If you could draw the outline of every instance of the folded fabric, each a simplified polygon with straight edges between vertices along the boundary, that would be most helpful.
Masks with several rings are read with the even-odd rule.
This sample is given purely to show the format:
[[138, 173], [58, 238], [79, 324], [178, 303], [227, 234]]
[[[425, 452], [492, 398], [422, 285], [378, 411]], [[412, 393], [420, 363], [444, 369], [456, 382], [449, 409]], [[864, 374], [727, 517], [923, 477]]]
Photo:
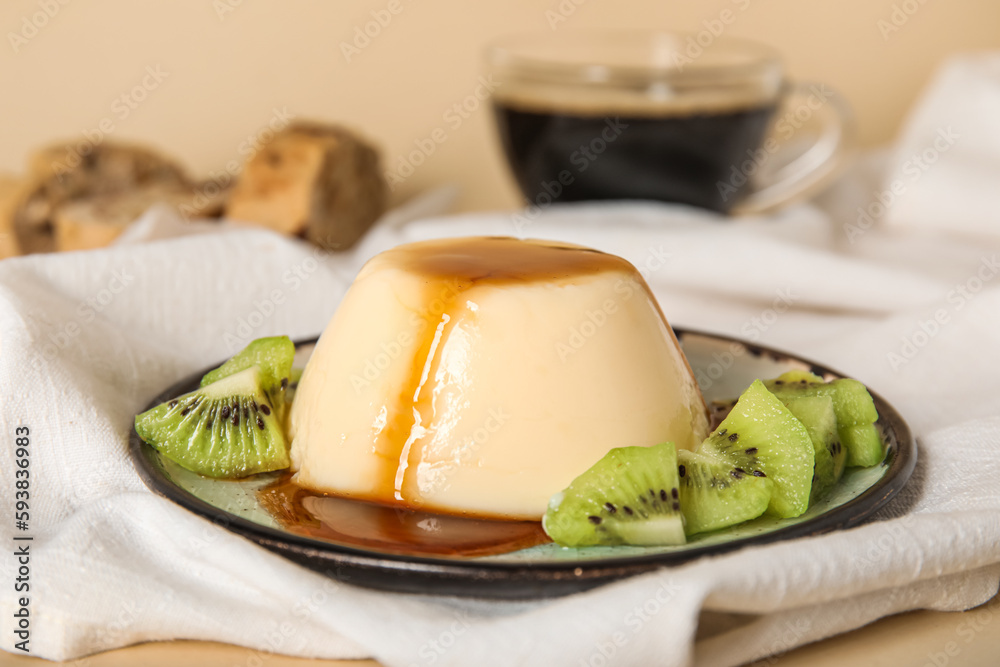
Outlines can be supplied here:
[[995, 186], [1000, 179], [1000, 131], [996, 121], [1000, 116], [1000, 52], [957, 56], [944, 64], [907, 121], [890, 159], [890, 168], [880, 186], [871, 192], [872, 198], [856, 211], [858, 230], [863, 229], [883, 219], [891, 227], [927, 228], [967, 233], [1000, 235], [1000, 190]]

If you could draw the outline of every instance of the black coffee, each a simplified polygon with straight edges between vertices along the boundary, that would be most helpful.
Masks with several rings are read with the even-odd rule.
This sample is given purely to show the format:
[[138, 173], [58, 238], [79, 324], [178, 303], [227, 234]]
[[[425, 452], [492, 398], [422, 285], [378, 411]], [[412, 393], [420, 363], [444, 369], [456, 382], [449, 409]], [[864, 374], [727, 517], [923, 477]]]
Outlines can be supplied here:
[[775, 108], [773, 104], [714, 112], [662, 115], [584, 115], [571, 112], [529, 109], [499, 101], [495, 105], [502, 141], [519, 186], [531, 204], [544, 204], [550, 201], [567, 201], [620, 199], [648, 199], [689, 204], [726, 213], [749, 189], [742, 167], [762, 143]]

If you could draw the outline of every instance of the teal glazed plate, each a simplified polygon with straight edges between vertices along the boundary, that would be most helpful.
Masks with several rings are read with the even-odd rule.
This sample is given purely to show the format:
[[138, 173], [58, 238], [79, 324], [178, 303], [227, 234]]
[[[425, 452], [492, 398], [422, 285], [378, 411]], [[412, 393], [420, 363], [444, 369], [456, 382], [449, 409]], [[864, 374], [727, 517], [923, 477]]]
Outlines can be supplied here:
[[[237, 481], [212, 480], [192, 473], [164, 458], [133, 431], [130, 442], [132, 459], [145, 484], [153, 491], [191, 511], [311, 569], [352, 584], [401, 592], [520, 599], [561, 596], [659, 568], [755, 545], [820, 534], [860, 524], [888, 503], [908, 480], [916, 464], [916, 448], [906, 423], [892, 406], [872, 392], [880, 417], [878, 423], [887, 450], [883, 463], [872, 468], [848, 468], [839, 484], [802, 516], [791, 519], [764, 517], [734, 527], [691, 537], [686, 545], [666, 547], [594, 547], [571, 549], [547, 543], [499, 555], [475, 556], [441, 556], [365, 547], [325, 537], [311, 537], [287, 529], [260, 504], [257, 491], [279, 479], [281, 473], [271, 473]], [[792, 369], [808, 370], [830, 380], [844, 375], [793, 355], [723, 336], [682, 329], [674, 329], [707, 401], [735, 398], [756, 378], [770, 378]], [[152, 406], [195, 389], [206, 369], [168, 389], [153, 401]], [[315, 345], [314, 340], [299, 342], [296, 365], [302, 366]]]

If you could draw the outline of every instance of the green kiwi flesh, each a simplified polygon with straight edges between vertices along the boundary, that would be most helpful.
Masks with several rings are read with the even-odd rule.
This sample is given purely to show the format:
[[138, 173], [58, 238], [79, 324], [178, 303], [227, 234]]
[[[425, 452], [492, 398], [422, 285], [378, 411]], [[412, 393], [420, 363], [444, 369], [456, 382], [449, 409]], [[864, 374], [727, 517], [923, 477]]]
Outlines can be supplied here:
[[828, 396], [802, 396], [785, 400], [785, 405], [794, 416], [801, 421], [808, 431], [814, 447], [815, 462], [811, 496], [811, 501], [815, 501], [824, 496], [842, 477], [846, 460], [846, 450], [842, 447], [838, 436], [837, 425], [832, 398]]
[[679, 497], [677, 455], [672, 442], [648, 447], [627, 447], [612, 449], [600, 460], [574, 480], [567, 488], [552, 497], [542, 523], [547, 534], [558, 544], [569, 547], [600, 545], [674, 545], [686, 542]]
[[883, 461], [885, 452], [881, 436], [875, 425], [878, 415], [871, 396], [863, 384], [853, 379], [839, 379], [826, 383], [818, 376], [802, 371], [791, 371], [766, 382], [767, 387], [782, 400], [806, 396], [827, 395], [832, 398], [837, 423], [838, 437], [846, 453], [846, 466], [870, 467]]
[[206, 374], [201, 381], [201, 388], [256, 365], [260, 372], [262, 387], [271, 400], [271, 404], [279, 420], [283, 422], [287, 402], [285, 394], [289, 385], [295, 351], [294, 343], [286, 336], [276, 336], [253, 340], [240, 352], [220, 366]]
[[688, 535], [729, 527], [759, 517], [767, 510], [772, 493], [773, 482], [769, 478], [737, 473], [729, 462], [704, 453], [681, 450], [677, 452], [680, 482], [680, 504], [685, 521], [684, 532]]
[[135, 429], [139, 436], [163, 455], [186, 469], [212, 478], [239, 478], [253, 474], [287, 468], [290, 464], [286, 439], [270, 398], [263, 388], [261, 371], [255, 365], [159, 405], [137, 416], [135, 420]]
[[768, 507], [768, 513], [784, 518], [796, 517], [805, 512], [809, 504], [815, 460], [814, 447], [807, 428], [757, 379], [739, 398], [729, 414], [699, 448], [699, 452], [727, 462], [736, 475], [749, 475], [769, 478], [774, 483]]

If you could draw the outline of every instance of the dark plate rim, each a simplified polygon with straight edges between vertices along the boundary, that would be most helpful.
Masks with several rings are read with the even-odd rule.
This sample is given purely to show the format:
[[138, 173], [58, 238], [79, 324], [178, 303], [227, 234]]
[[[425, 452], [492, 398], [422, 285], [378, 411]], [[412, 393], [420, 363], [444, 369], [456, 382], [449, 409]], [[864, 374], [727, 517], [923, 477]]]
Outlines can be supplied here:
[[[395, 554], [346, 546], [297, 535], [259, 524], [211, 505], [172, 482], [152, 461], [157, 451], [142, 440], [133, 427], [130, 434], [130, 456], [141, 479], [151, 491], [199, 515], [270, 548], [329, 558], [333, 561], [360, 567], [400, 570], [445, 576], [474, 576], [485, 571], [497, 571], [523, 577], [536, 573], [541, 578], [601, 579], [623, 570], [638, 571], [687, 562], [708, 555], [717, 555], [747, 547], [801, 537], [818, 535], [855, 526], [884, 507], [908, 481], [916, 465], [917, 451], [909, 427], [895, 408], [877, 393], [869, 390], [875, 403], [883, 431], [892, 430], [897, 448], [889, 450], [883, 464], [889, 468], [880, 479], [856, 497], [813, 518], [800, 523], [727, 542], [695, 547], [681, 551], [561, 562], [524, 563]], [[824, 365], [793, 354], [726, 335], [675, 326], [674, 331], [679, 340], [691, 335], [742, 345], [752, 357], [766, 356], [808, 365], [818, 375], [848, 376]], [[212, 368], [207, 368], [175, 383], [151, 401], [147, 409], [193, 389], [201, 377]], [[296, 340], [296, 348], [315, 343], [319, 338]]]

